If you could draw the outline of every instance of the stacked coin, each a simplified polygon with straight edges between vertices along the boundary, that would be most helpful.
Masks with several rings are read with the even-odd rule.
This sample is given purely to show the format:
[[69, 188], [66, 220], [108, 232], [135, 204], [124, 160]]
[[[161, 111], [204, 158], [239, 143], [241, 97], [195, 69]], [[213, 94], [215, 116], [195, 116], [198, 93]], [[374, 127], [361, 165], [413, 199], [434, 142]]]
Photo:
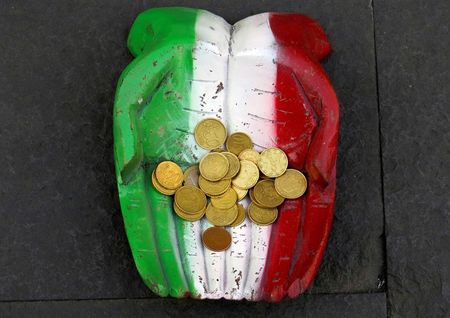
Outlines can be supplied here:
[[[152, 175], [152, 182], [156, 190], [165, 195], [174, 195], [173, 207], [176, 214], [187, 221], [197, 221], [205, 215], [209, 222], [214, 225], [216, 229], [207, 231], [203, 234], [203, 243], [211, 250], [218, 251], [227, 249], [231, 243], [231, 236], [224, 226], [237, 226], [243, 223], [247, 214], [249, 218], [253, 223], [264, 226], [274, 223], [278, 216], [278, 207], [287, 199], [297, 199], [305, 193], [307, 186], [307, 179], [300, 171], [293, 169], [288, 169], [288, 156], [279, 148], [268, 148], [260, 153], [253, 148], [253, 143], [250, 137], [242, 132], [236, 132], [227, 137], [227, 130], [220, 120], [209, 118], [199, 122], [194, 131], [195, 140], [200, 147], [211, 151], [201, 159], [199, 165], [191, 166], [183, 173], [180, 167], [173, 162], [167, 161], [159, 163]], [[243, 206], [238, 203], [248, 195], [251, 201], [246, 212]]]

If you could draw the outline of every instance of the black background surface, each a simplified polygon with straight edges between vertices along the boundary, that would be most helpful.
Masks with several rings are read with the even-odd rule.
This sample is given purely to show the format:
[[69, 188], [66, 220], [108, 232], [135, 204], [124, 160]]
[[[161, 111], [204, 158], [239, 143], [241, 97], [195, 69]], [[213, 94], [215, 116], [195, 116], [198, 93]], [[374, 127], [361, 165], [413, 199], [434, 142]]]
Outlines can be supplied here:
[[[0, 317], [136, 317], [171, 315], [195, 316], [201, 314], [224, 316], [228, 314], [321, 317], [402, 317], [445, 317], [449, 312], [450, 284], [449, 265], [450, 119], [448, 19], [450, 11], [446, 1], [316, 1], [114, 1], [2, 1], [0, 6], [0, 144], [2, 167], [0, 174]], [[313, 286], [305, 296], [276, 305], [243, 302], [174, 300], [155, 298], [142, 283], [135, 269], [124, 233], [115, 184], [112, 148], [112, 109], [115, 86], [120, 72], [132, 59], [125, 46], [128, 31], [137, 13], [149, 7], [181, 5], [208, 9], [233, 23], [249, 15], [267, 11], [288, 11], [305, 13], [318, 20], [327, 32], [334, 51], [324, 63], [341, 103], [341, 117], [337, 201], [333, 228], [323, 263]]]

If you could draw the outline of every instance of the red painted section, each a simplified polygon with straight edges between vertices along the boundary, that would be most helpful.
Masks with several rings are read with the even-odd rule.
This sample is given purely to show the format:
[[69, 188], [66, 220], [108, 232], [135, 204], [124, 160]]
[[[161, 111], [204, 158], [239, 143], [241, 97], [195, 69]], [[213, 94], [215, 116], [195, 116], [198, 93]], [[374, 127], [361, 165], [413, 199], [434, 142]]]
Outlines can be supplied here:
[[270, 25], [277, 41], [280, 46], [277, 59], [277, 78], [275, 86], [276, 95], [275, 100], [277, 131], [276, 145], [287, 153], [291, 167], [307, 173], [309, 188], [305, 197], [295, 200], [289, 200], [281, 206], [278, 220], [272, 227], [271, 241], [262, 286], [264, 300], [275, 302], [280, 301], [287, 293], [292, 298], [309, 287], [319, 267], [332, 223], [335, 186], [335, 171], [339, 113], [337, 99], [331, 84], [318, 61], [329, 53], [331, 49], [325, 34], [319, 25], [309, 18], [298, 14], [285, 14], [273, 13], [270, 17]]
[[309, 57], [317, 62], [326, 57], [331, 51], [331, 46], [324, 31], [318, 22], [304, 15], [299, 14], [281, 13], [270, 13], [270, 26], [278, 44], [281, 46], [289, 46], [298, 48], [303, 50]]
[[302, 237], [299, 256], [293, 267], [288, 283], [288, 293], [289, 297], [294, 298], [305, 291], [311, 284], [319, 268], [320, 264], [326, 245], [332, 224], [335, 193], [335, 176], [336, 170], [334, 166], [332, 174], [332, 180], [328, 186], [324, 189], [316, 182], [310, 182], [309, 188], [306, 199], [306, 208], [304, 218], [300, 228], [300, 232]]

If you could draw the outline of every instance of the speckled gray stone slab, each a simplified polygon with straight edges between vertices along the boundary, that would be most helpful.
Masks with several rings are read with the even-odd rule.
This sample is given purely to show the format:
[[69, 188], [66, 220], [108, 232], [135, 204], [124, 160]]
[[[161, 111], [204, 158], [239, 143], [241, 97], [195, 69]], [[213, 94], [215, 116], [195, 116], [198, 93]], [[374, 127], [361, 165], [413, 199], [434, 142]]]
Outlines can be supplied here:
[[73, 318], [104, 318], [176, 317], [290, 317], [315, 318], [334, 318], [338, 317], [355, 318], [386, 318], [386, 302], [384, 293], [374, 293], [372, 294], [323, 295], [310, 295], [278, 305], [274, 304], [224, 301], [217, 306], [218, 301], [200, 301], [188, 300], [156, 299], [71, 301], [26, 302], [0, 303], [0, 313], [3, 318], [20, 318], [24, 317], [35, 318]]
[[376, 0], [375, 5], [380, 102], [382, 125], [385, 207], [386, 217], [388, 289], [390, 317], [450, 317], [450, 99], [450, 40], [449, 27], [450, 1]]
[[1, 1], [0, 7], [0, 148], [2, 155], [0, 174], [0, 300], [88, 299], [93, 298], [127, 298], [151, 296], [140, 280], [134, 266], [126, 239], [118, 203], [113, 166], [111, 115], [115, 87], [119, 74], [131, 59], [126, 47], [126, 38], [129, 28], [137, 13], [145, 8], [166, 5], [198, 6], [212, 11], [234, 22], [249, 15], [265, 11], [288, 11], [303, 12], [315, 18], [324, 26], [335, 50], [325, 64], [341, 102], [341, 131], [338, 170], [338, 190], [335, 222], [322, 266], [310, 293], [357, 292], [383, 290], [383, 216], [382, 212], [373, 32], [372, 9], [365, 1], [233, 1], [113, 1], [81, 2], [63, 1]]

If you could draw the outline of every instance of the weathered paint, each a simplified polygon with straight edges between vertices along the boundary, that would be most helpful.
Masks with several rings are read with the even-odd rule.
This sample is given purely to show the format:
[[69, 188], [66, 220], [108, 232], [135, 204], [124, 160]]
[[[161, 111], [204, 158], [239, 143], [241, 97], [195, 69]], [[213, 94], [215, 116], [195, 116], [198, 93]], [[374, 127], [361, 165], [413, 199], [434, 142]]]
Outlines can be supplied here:
[[[151, 185], [150, 176], [155, 163], [164, 158], [171, 158], [185, 165], [196, 162], [195, 154], [186, 142], [188, 138], [189, 118], [182, 107], [190, 102], [189, 96], [190, 88], [188, 80], [192, 77], [192, 49], [195, 43], [195, 25], [197, 10], [179, 8], [175, 9], [166, 9], [162, 8], [145, 12], [138, 17], [131, 30], [129, 40], [129, 46], [136, 58], [123, 73], [119, 82], [115, 104], [114, 130], [116, 167], [122, 211], [124, 216], [127, 233], [137, 268], [144, 278], [143, 271], [150, 277], [144, 280], [150, 288], [158, 294], [182, 297], [189, 293], [194, 295], [198, 293], [194, 284], [188, 285], [182, 264], [179, 249], [186, 250], [177, 239], [174, 215], [170, 198], [160, 194]], [[141, 191], [132, 197], [128, 191], [136, 184], [135, 171], [142, 175], [141, 183], [135, 187]], [[145, 202], [142, 208], [134, 208], [130, 200], [140, 200]], [[170, 28], [161, 27], [162, 23], [173, 20], [177, 22]], [[137, 253], [146, 251], [146, 257]], [[139, 249], [133, 248], [134, 244], [139, 244]], [[133, 222], [126, 222], [131, 217]]]
[[[269, 27], [268, 20], [269, 14], [259, 14], [240, 21], [234, 26], [230, 48], [231, 53], [228, 68], [229, 79], [226, 103], [227, 128], [230, 132], [237, 131], [247, 132], [251, 137], [257, 150], [261, 150], [275, 145], [276, 135], [275, 107], [274, 103], [275, 99], [276, 66], [274, 62], [276, 55], [275, 39]], [[248, 222], [249, 232], [246, 242], [250, 247], [245, 246], [241, 251], [243, 257], [250, 260], [245, 270], [241, 263], [230, 258], [234, 263], [234, 272], [227, 279], [228, 285], [237, 288], [237, 280], [239, 284], [239, 294], [250, 300], [258, 300], [262, 277], [269, 245], [271, 226], [261, 226]], [[246, 278], [241, 281], [240, 272], [247, 272]]]
[[[149, 287], [162, 296], [170, 295], [176, 297], [217, 298], [279, 301], [287, 294], [293, 298], [309, 286], [319, 266], [331, 225], [335, 186], [335, 171], [338, 122], [338, 106], [335, 94], [318, 61], [329, 53], [330, 47], [325, 35], [317, 23], [302, 15], [266, 13], [246, 18], [232, 27], [221, 18], [205, 11], [182, 8], [161, 8], [145, 11], [134, 23], [129, 39], [129, 50], [137, 57], [123, 73], [117, 92], [114, 117], [115, 159], [121, 204], [128, 236], [138, 270]], [[224, 120], [229, 132], [242, 131], [250, 134], [257, 150], [273, 146], [281, 147], [287, 153], [291, 166], [307, 173], [311, 184], [305, 198], [286, 201], [280, 208], [279, 218], [273, 226], [258, 226], [247, 219], [241, 226], [228, 229], [232, 236], [232, 245], [227, 251], [218, 253], [207, 250], [201, 242], [201, 232], [210, 226], [207, 220], [187, 222], [173, 215], [171, 199], [156, 192], [151, 185], [149, 176], [156, 162], [166, 159], [177, 161], [184, 168], [198, 161], [206, 152], [195, 144], [193, 133], [196, 122], [208, 116]]]

